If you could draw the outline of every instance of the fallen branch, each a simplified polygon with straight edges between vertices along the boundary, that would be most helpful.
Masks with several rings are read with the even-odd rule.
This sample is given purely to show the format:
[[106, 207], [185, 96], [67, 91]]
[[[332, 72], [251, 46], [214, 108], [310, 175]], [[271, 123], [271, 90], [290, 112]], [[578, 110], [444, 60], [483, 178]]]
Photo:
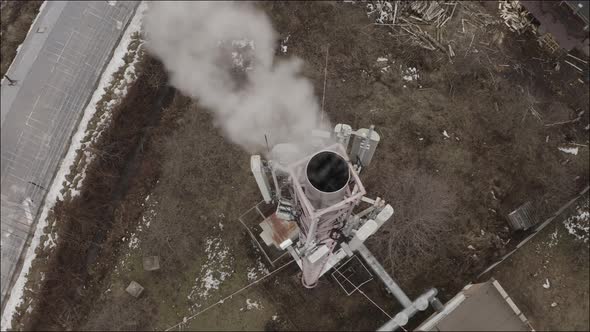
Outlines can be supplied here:
[[396, 22], [398, 7], [398, 1], [395, 1], [394, 7], [394, 11], [392, 20], [392, 24], [395, 24]]
[[581, 119], [577, 118], [576, 119], [565, 121], [548, 124], [545, 124], [545, 127], [547, 127], [559, 125], [573, 123], [577, 122]]
[[439, 28], [443, 26], [452, 18], [456, 8], [457, 3], [455, 3], [452, 11], [450, 15], [438, 26]]
[[563, 61], [576, 69], [581, 72], [583, 72], [583, 70], [577, 66], [570, 62], [566, 60]]
[[583, 112], [582, 111], [578, 117], [572, 120], [558, 122], [549, 124], [545, 124], [545, 127], [549, 127], [559, 125], [574, 123], [578, 122], [581, 120]]
[[472, 32], [472, 38], [468, 48], [464, 56], [465, 57], [466, 57], [470, 50], [472, 46], [474, 39], [475, 36]]
[[448, 44], [449, 54], [450, 57], [454, 57], [455, 55], [455, 53], [452, 48], [450, 44]]
[[530, 107], [531, 115], [532, 113], [534, 117], [535, 116], [538, 120], [542, 122], [542, 118], [540, 114], [536, 111], [532, 105]]
[[588, 62], [572, 55], [568, 53], [567, 56], [568, 56], [585, 64], [588, 64]]

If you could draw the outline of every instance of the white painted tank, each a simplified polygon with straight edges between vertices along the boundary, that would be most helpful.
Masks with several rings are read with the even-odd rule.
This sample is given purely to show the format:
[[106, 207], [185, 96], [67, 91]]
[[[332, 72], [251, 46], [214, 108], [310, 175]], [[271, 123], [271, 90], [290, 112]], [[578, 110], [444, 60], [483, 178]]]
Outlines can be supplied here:
[[354, 164], [360, 162], [363, 167], [369, 166], [377, 146], [380, 140], [379, 134], [374, 130], [374, 126], [371, 126], [369, 129], [365, 128], [358, 129], [355, 134], [354, 137], [350, 153], [350, 156]]

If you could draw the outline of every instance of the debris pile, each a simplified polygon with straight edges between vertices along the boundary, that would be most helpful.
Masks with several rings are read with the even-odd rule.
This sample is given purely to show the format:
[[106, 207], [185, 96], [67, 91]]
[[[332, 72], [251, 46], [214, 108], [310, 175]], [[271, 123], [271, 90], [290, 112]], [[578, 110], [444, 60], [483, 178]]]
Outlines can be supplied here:
[[380, 0], [367, 4], [367, 13], [368, 17], [373, 18], [377, 24], [395, 25], [398, 19], [403, 17], [412, 19], [418, 22], [435, 23], [439, 27], [445, 23], [453, 16], [457, 3], [456, 1], [387, 1]]
[[504, 1], [499, 1], [498, 6], [501, 18], [503, 19], [504, 23], [510, 30], [518, 33], [519, 34], [525, 31], [529, 27], [533, 29], [533, 32], [536, 32], [536, 27], [532, 23], [532, 17], [528, 11], [522, 6], [518, 0], [512, 1], [502, 0]]
[[[393, 28], [400, 28], [402, 34], [407, 34], [415, 45], [430, 50], [434, 50], [438, 49], [454, 57], [454, 53], [450, 47], [441, 43], [442, 37], [441, 29], [453, 16], [458, 3], [457, 1], [384, 1], [380, 0], [367, 4], [367, 16], [375, 20], [375, 24], [391, 26]], [[431, 25], [437, 30], [431, 35], [419, 26], [423, 25]]]
[[[394, 11], [394, 8], [390, 1], [380, 1], [380, 0], [373, 3], [369, 3], [366, 8], [368, 17], [374, 17], [376, 23], [383, 24], [387, 24], [395, 20], [395, 15], [398, 13]], [[395, 1], [396, 6], [395, 11], [397, 11], [397, 1]]]
[[442, 18], [446, 19], [450, 15], [447, 15], [446, 6], [444, 6], [444, 2], [434, 1], [412, 1], [409, 3], [409, 7], [408, 11], [415, 14], [416, 19], [421, 20], [428, 22], [432, 22], [436, 20], [440, 20]]

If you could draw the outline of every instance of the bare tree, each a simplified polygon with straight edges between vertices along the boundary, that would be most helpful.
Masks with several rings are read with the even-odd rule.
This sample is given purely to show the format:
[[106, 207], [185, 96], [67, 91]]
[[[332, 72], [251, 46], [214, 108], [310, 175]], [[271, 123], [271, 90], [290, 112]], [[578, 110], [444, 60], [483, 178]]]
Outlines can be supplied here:
[[451, 230], [450, 218], [456, 204], [455, 194], [451, 192], [447, 184], [439, 177], [419, 172], [411, 169], [400, 174], [395, 181], [395, 196], [388, 198], [395, 210], [394, 218], [383, 225], [381, 231], [374, 235], [371, 241], [373, 245], [383, 249], [385, 262], [385, 266], [392, 272], [396, 269], [404, 270], [404, 274], [418, 271], [422, 269], [424, 264], [437, 257], [444, 246], [445, 239]]

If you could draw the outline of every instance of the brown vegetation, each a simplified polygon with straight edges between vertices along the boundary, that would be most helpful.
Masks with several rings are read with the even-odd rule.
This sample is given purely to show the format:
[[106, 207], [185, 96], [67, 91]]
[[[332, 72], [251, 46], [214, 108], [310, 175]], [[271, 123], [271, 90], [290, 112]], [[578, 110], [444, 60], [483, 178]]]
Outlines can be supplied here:
[[453, 241], [448, 240], [452, 238], [455, 227], [452, 216], [457, 204], [456, 193], [452, 192], [447, 184], [441, 178], [411, 170], [400, 173], [395, 179], [396, 194], [389, 202], [395, 209], [394, 218], [382, 226], [381, 231], [374, 235], [370, 241], [372, 247], [385, 248], [383, 256], [385, 260], [384, 265], [400, 280], [407, 281], [408, 271], [414, 271], [419, 274], [423, 268], [423, 260], [433, 265], [441, 265], [436, 259], [444, 251], [456, 250]]
[[[508, 240], [519, 236], [508, 232], [505, 215], [526, 200], [533, 200], [545, 215], [568, 199], [568, 194], [588, 182], [587, 148], [575, 156], [561, 154], [556, 148], [568, 142], [585, 142], [588, 133], [582, 130], [588, 122], [587, 86], [579, 86], [567, 70], [552, 74], [552, 59], [541, 52], [532, 36], [521, 36], [523, 42], [508, 37], [496, 52], [466, 53], [472, 34], [461, 34], [460, 19], [463, 6], [480, 6], [476, 3], [461, 3], [454, 18], [445, 26], [445, 35], [455, 39], [457, 56], [451, 64], [445, 55], [412, 46], [367, 20], [362, 6], [329, 2], [262, 3], [283, 38], [289, 36], [289, 52], [306, 60], [305, 75], [313, 80], [318, 96], [322, 96], [325, 45], [330, 44], [330, 50], [325, 109], [333, 123], [348, 123], [357, 128], [375, 124], [382, 138], [372, 164], [362, 176], [370, 197], [380, 196], [393, 205], [397, 214], [368, 247], [383, 260], [410, 296], [418, 294], [425, 288], [437, 286], [443, 299], [450, 297], [499, 256]], [[97, 149], [106, 152], [90, 166], [82, 195], [57, 207], [62, 238], [43, 289], [43, 306], [34, 309], [35, 322], [26, 327], [51, 328], [125, 329], [130, 319], [130, 329], [166, 328], [190, 315], [191, 302], [186, 297], [195, 282], [195, 272], [203, 265], [203, 243], [212, 236], [219, 237], [233, 249], [235, 274], [219, 293], [227, 294], [243, 286], [247, 268], [254, 255], [246, 234], [236, 220], [261, 197], [250, 174], [247, 153], [228, 142], [214, 126], [210, 115], [195, 102], [178, 94], [162, 114], [164, 122], [153, 129], [146, 118], [155, 107], [162, 68], [149, 75], [142, 73], [114, 120], [113, 125]], [[261, 288], [264, 295], [290, 322], [289, 329], [366, 329], [386, 318], [362, 297], [338, 297], [340, 291], [330, 278], [322, 278], [319, 287], [311, 291], [301, 288], [295, 265]], [[207, 329], [253, 325], [229, 301], [194, 320], [188, 327]], [[158, 199], [157, 218], [140, 235], [139, 249], [133, 252], [121, 247], [121, 238], [132, 232], [137, 221], [147, 209], [141, 205], [148, 192]], [[131, 262], [124, 274], [112, 273], [115, 265], [122, 261], [123, 251], [135, 256], [159, 254], [162, 262], [162, 273], [147, 274]], [[533, 102], [547, 123], [578, 115], [577, 108], [586, 111], [582, 122], [548, 128], [526, 111]], [[132, 303], [122, 290], [132, 276], [146, 287], [145, 298]], [[402, 80], [398, 67], [417, 67], [421, 80], [409, 83]], [[394, 300], [376, 291], [369, 295], [391, 313]], [[376, 58], [386, 56], [396, 65], [385, 73], [376, 64]], [[476, 40], [487, 41], [494, 33], [482, 28]], [[519, 62], [520, 71], [496, 65]], [[530, 53], [549, 58], [545, 63], [530, 59]], [[106, 240], [92, 237], [94, 231], [106, 231]], [[152, 133], [152, 140], [138, 140], [144, 130]], [[101, 247], [90, 261], [88, 251], [97, 250], [92, 241]], [[71, 244], [62, 242], [67, 233], [74, 239]], [[322, 315], [321, 322], [308, 319], [311, 315]], [[539, 100], [522, 97], [528, 91]], [[65, 308], [76, 308], [77, 313], [62, 312]], [[442, 130], [449, 132], [450, 139], [443, 138]], [[113, 285], [112, 293], [100, 293]], [[218, 299], [214, 296], [201, 309]], [[87, 264], [94, 273], [86, 273]]]
[[4, 76], [13, 60], [16, 55], [17, 47], [22, 43], [25, 38], [30, 26], [35, 18], [43, 1], [12, 1], [2, 0], [0, 3], [0, 11], [1, 15], [0, 24], [0, 77]]
[[[71, 329], [78, 325], [91, 308], [92, 303], [84, 299], [98, 296], [96, 287], [112, 267], [110, 262], [117, 254], [122, 237], [141, 215], [141, 207], [130, 204], [124, 204], [125, 198], [149, 191], [157, 178], [159, 168], [154, 163], [157, 158], [154, 151], [150, 149], [150, 128], [160, 119], [160, 112], [173, 91], [165, 86], [158, 88], [146, 83], [146, 79], [141, 74], [136, 82], [128, 91], [127, 97], [114, 109], [111, 127], [102, 134], [94, 150], [101, 150], [100, 157], [88, 166], [84, 187], [79, 195], [70, 200], [56, 202], [53, 212], [54, 228], [61, 238], [44, 269], [46, 277], [39, 291], [43, 295], [35, 305], [36, 310], [28, 322], [23, 322], [24, 330]], [[139, 73], [163, 71], [161, 64], [147, 55], [140, 64]]]

